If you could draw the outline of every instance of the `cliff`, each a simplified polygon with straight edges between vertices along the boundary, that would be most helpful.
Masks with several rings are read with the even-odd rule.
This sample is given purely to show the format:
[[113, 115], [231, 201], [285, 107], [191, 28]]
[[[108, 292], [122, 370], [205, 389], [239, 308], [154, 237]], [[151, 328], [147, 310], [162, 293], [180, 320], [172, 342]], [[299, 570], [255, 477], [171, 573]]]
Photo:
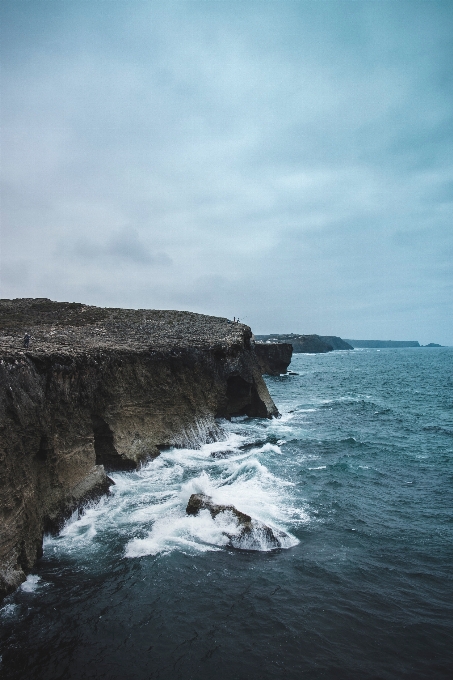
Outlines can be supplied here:
[[407, 341], [375, 340], [356, 340], [348, 339], [347, 342], [355, 348], [391, 348], [414, 347], [420, 347], [419, 341]]
[[331, 345], [334, 350], [353, 350], [354, 348], [347, 342], [341, 338], [337, 336], [320, 336], [321, 340]]
[[280, 343], [288, 343], [292, 345], [294, 353], [325, 353], [333, 350], [332, 345], [326, 342], [319, 336], [314, 334], [310, 335], [301, 335], [291, 333], [291, 334], [256, 335], [255, 337], [257, 341], [266, 342], [268, 341]]
[[[58, 303], [45, 299], [0, 300], [0, 461], [2, 472], [0, 483], [0, 597], [20, 584], [41, 553], [43, 531], [57, 527], [62, 518], [88, 498], [106, 491], [110, 483], [104, 469], [131, 469], [159, 454], [159, 449], [166, 446], [193, 446], [213, 439], [220, 433], [215, 418], [244, 414], [269, 418], [278, 413], [261, 376], [250, 328], [220, 318], [174, 311], [103, 309], [74, 303]], [[25, 331], [32, 337], [28, 349], [22, 347]]]
[[255, 342], [255, 350], [262, 374], [273, 375], [279, 375], [286, 372], [292, 358], [293, 348], [290, 343], [271, 343]]

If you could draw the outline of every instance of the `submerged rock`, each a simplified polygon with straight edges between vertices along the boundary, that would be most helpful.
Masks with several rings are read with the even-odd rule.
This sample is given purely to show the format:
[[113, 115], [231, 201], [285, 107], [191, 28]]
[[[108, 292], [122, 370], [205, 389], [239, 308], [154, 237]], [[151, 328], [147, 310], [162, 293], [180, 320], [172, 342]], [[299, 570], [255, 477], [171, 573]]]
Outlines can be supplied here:
[[238, 549], [266, 551], [286, 547], [285, 543], [289, 538], [285, 532], [270, 527], [258, 520], [254, 519], [249, 515], [240, 511], [234, 505], [229, 505], [215, 504], [210, 496], [203, 494], [192, 494], [187, 505], [186, 510], [187, 514], [192, 515], [197, 515], [200, 510], [208, 510], [214, 520], [220, 515], [225, 515], [226, 520], [230, 514], [231, 519], [237, 524], [237, 531], [224, 531], [223, 534], [229, 538], [231, 546]]

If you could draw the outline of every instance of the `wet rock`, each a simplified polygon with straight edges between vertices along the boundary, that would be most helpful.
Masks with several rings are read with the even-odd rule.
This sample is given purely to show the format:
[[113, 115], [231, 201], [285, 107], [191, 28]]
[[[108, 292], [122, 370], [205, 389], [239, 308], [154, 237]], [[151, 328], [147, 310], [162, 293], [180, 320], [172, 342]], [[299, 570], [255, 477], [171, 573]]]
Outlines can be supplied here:
[[215, 451], [211, 452], [210, 456], [213, 458], [218, 459], [223, 459], [236, 453], [232, 450], [223, 450], [221, 451]]
[[268, 526], [258, 520], [254, 519], [249, 515], [240, 511], [234, 505], [229, 505], [215, 504], [210, 496], [203, 494], [192, 494], [187, 505], [186, 510], [187, 514], [192, 515], [197, 515], [200, 510], [208, 510], [214, 519], [223, 513], [230, 513], [236, 521], [238, 526], [238, 532], [233, 533], [223, 532], [229, 539], [231, 546], [239, 549], [250, 550], [271, 550], [283, 547], [283, 541], [289, 537], [286, 533], [274, 528]]

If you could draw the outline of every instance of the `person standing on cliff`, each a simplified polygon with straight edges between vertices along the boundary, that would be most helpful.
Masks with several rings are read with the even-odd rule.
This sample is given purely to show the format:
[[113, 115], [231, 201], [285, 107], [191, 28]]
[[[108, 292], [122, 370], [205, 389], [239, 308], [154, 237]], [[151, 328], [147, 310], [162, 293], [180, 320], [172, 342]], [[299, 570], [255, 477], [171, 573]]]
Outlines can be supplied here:
[[24, 340], [23, 339], [23, 344], [24, 348], [28, 348], [29, 347], [30, 335], [27, 333], [25, 333]]

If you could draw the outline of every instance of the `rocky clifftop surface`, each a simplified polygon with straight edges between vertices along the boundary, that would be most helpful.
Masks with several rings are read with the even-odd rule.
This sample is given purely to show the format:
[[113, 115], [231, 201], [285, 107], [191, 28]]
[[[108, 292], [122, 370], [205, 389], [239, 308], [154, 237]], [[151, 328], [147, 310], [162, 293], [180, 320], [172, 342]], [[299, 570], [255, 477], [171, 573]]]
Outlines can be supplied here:
[[[2, 472], [0, 483], [0, 597], [18, 586], [41, 553], [43, 530], [56, 526], [63, 516], [92, 495], [105, 492], [110, 484], [104, 469], [130, 469], [159, 454], [160, 447], [194, 445], [216, 438], [220, 434], [215, 418], [244, 414], [259, 417], [272, 417], [277, 411], [261, 376], [250, 328], [221, 318], [176, 311], [104, 309], [74, 303], [58, 303], [45, 299], [0, 300], [0, 461]], [[29, 348], [22, 347], [25, 332], [31, 336]]]

